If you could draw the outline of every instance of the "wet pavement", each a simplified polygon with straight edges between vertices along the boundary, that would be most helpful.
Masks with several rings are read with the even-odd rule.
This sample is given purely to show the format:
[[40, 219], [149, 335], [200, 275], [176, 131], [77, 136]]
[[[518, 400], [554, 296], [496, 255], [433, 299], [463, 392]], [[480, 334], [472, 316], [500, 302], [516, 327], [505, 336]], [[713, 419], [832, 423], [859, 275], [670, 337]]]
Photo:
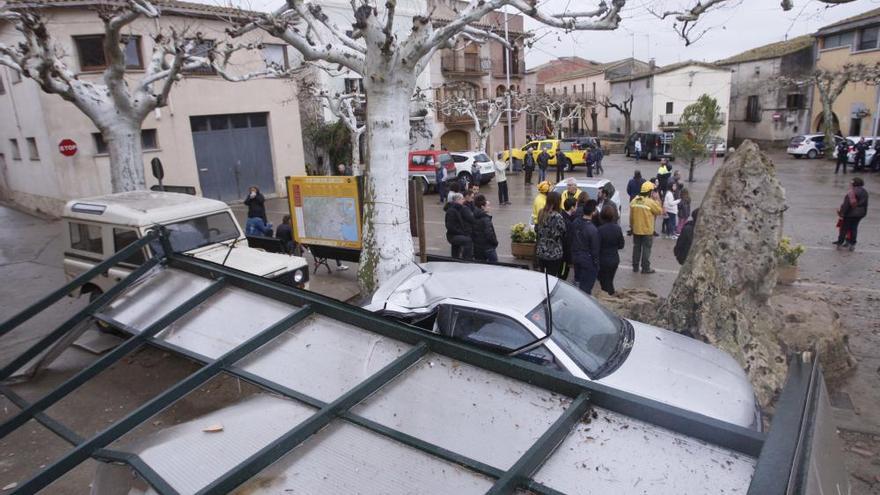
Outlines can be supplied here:
[[[880, 202], [880, 175], [863, 175], [874, 202], [861, 226], [857, 251], [836, 251], [830, 243], [836, 237], [835, 214], [852, 176], [834, 176], [832, 164], [823, 160], [796, 160], [774, 153], [778, 176], [785, 188], [789, 208], [785, 215], [785, 233], [808, 248], [801, 260], [799, 286], [833, 296], [850, 336], [850, 345], [859, 362], [857, 374], [838, 391], [846, 394], [851, 406], [834, 412], [849, 431], [880, 435], [880, 395], [876, 386], [880, 362]], [[97, 377], [73, 399], [62, 401], [49, 413], [72, 424], [82, 435], [94, 433], [195, 369], [192, 363], [159, 351], [143, 349]], [[0, 321], [8, 317], [64, 283], [60, 222], [39, 219], [0, 205], [0, 302]], [[0, 487], [21, 481], [69, 449], [32, 421], [13, 435], [0, 440]], [[657, 238], [654, 245], [653, 264], [658, 272], [651, 275], [633, 274], [627, 263], [632, 250], [629, 236], [615, 284], [619, 287], [647, 287], [665, 296], [673, 282], [679, 267], [671, 252], [675, 241]], [[0, 363], [8, 360], [84, 305], [85, 301], [67, 298], [5, 338], [0, 350]], [[511, 206], [493, 207], [494, 222], [500, 243], [498, 251], [503, 261], [511, 261], [508, 228], [516, 222], [528, 222], [535, 186], [524, 186], [522, 174], [509, 176]], [[37, 397], [97, 358], [93, 354], [72, 347], [40, 379], [15, 388], [30, 398]], [[356, 292], [356, 265], [347, 262], [348, 271], [327, 273], [325, 268], [312, 276], [312, 289], [345, 300]], [[635, 162], [616, 154], [605, 158], [605, 175], [625, 197], [625, 184], [637, 167], [647, 176], [656, 173], [657, 162]], [[449, 251], [443, 223], [443, 212], [434, 194], [425, 198], [428, 252], [447, 255]], [[89, 461], [67, 475], [48, 492], [67, 494], [87, 492], [95, 464]], [[198, 390], [200, 394], [231, 401], [242, 396], [241, 383], [212, 383]], [[687, 184], [697, 205], [701, 200], [715, 167], [710, 162], [698, 166], [695, 183]], [[271, 199], [267, 205], [269, 220], [276, 224], [287, 211], [286, 199]], [[0, 422], [18, 410], [3, 398], [0, 402]], [[494, 181], [482, 189], [494, 206], [497, 192]], [[876, 476], [877, 468], [868, 457], [868, 467], [857, 468]], [[161, 427], [161, 421], [149, 422], [142, 434]], [[628, 210], [625, 206], [621, 221], [625, 228], [628, 223]], [[242, 221], [245, 209], [238, 204], [234, 209]], [[868, 450], [878, 451], [877, 444], [868, 442]], [[198, 406], [183, 416], [198, 413]]]

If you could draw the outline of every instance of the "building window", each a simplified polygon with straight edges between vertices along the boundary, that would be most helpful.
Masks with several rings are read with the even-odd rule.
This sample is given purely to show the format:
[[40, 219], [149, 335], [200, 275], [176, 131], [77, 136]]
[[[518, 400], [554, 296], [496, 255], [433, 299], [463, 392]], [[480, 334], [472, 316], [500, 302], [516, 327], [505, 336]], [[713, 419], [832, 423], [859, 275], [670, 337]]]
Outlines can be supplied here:
[[[154, 150], [159, 149], [156, 129], [145, 129], [141, 131], [142, 150]], [[92, 135], [95, 146], [95, 155], [108, 154], [109, 150], [108, 146], [101, 133], [93, 133]]]
[[801, 94], [787, 94], [786, 107], [789, 110], [794, 110], [803, 109], [805, 106], [805, 95]]
[[[215, 44], [215, 40], [195, 39], [191, 39], [194, 45], [190, 52], [193, 57], [203, 57], [208, 58], [214, 48]], [[184, 71], [186, 74], [207, 75], [212, 75], [216, 73], [212, 66], [202, 66]]]
[[666, 102], [665, 106], [666, 114], [672, 114], [674, 110], [674, 106], [673, 102]]
[[286, 70], [290, 68], [288, 54], [285, 45], [279, 44], [263, 44], [262, 54], [264, 62], [270, 67], [282, 70]]
[[854, 35], [854, 31], [842, 33], [826, 36], [823, 40], [823, 49], [829, 49], [848, 46], [852, 46]]
[[608, 106], [604, 106], [604, 117], [607, 118], [609, 117], [609, 108]]
[[482, 89], [482, 97], [483, 99], [487, 99], [488, 97], [488, 89], [484, 87]]
[[[79, 59], [81, 71], [98, 71], [106, 68], [106, 59], [104, 51], [104, 35], [90, 35], [86, 36], [75, 36], [74, 41]], [[125, 44], [124, 51], [125, 68], [129, 69], [143, 69], [143, 61], [141, 55], [140, 40], [140, 36], [128, 36], [121, 38]]]
[[[505, 90], [504, 86], [503, 85], [499, 85], [496, 89], [496, 97], [500, 97], [504, 96]], [[554, 95], [555, 93], [555, 87], [554, 89]]]
[[585, 85], [583, 84], [581, 84], [581, 92], [584, 93], [585, 91]]
[[758, 96], [756, 95], [752, 95], [748, 97], [746, 113], [746, 121], [753, 122], [760, 122], [760, 114]]
[[651, 78], [649, 77], [647, 78], [646, 79], [646, 88], [650, 88], [651, 86]]
[[69, 225], [70, 233], [71, 248], [74, 249], [99, 254], [103, 254], [103, 244], [101, 230], [101, 226], [80, 223], [71, 221]]
[[32, 160], [39, 160], [40, 158], [38, 149], [36, 141], [34, 137], [25, 138], [28, 146], [29, 158]]
[[564, 86], [563, 89], [563, 95], [567, 95], [568, 94], [567, 91], [567, 86]]
[[9, 140], [10, 144], [12, 159], [15, 160], [20, 160], [21, 156], [19, 146], [17, 139], [13, 138]]
[[552, 89], [552, 94], [555, 95], [556, 93], [556, 89], [554, 86]]
[[869, 50], [878, 48], [878, 34], [880, 34], [880, 27], [877, 26], [868, 28], [859, 31], [859, 35], [858, 50]]
[[360, 78], [344, 78], [344, 89], [346, 94], [359, 93], [364, 94], [363, 80]]
[[862, 118], [852, 118], [850, 124], [850, 135], [857, 136], [861, 135], [861, 128]]

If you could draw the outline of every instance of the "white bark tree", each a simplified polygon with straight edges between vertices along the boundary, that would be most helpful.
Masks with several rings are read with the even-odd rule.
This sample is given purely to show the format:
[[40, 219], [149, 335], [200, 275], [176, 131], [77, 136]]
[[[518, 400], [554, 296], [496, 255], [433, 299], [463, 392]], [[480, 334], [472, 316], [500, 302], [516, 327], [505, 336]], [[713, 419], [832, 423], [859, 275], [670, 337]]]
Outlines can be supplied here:
[[634, 96], [631, 93], [627, 98], [621, 99], [619, 102], [613, 101], [606, 96], [605, 98], [598, 103], [606, 109], [613, 108], [619, 112], [624, 118], [625, 137], [628, 137], [632, 131], [632, 123], [631, 119], [632, 111], [632, 104], [634, 100]]
[[0, 63], [35, 81], [44, 92], [57, 95], [73, 104], [97, 126], [107, 144], [110, 158], [111, 190], [117, 192], [144, 189], [145, 185], [141, 138], [141, 123], [151, 111], [166, 105], [173, 85], [185, 71], [205, 67], [212, 67], [227, 80], [240, 81], [267, 74], [278, 74], [277, 68], [271, 67], [253, 73], [237, 76], [228, 73], [225, 68], [234, 52], [254, 46], [227, 44], [221, 52], [198, 56], [193, 54], [200, 40], [196, 37], [188, 38], [185, 32], [172, 29], [167, 33], [158, 32], [153, 36], [154, 48], [139, 81], [128, 81], [125, 57], [126, 37], [122, 31], [140, 17], [158, 18], [161, 11], [148, 0], [129, 0], [124, 3], [98, 6], [97, 12], [104, 25], [103, 47], [106, 65], [100, 82], [82, 78], [66, 63], [64, 50], [54, 42], [46, 22], [36, 9], [0, 3], [0, 19], [10, 22], [23, 39], [16, 45], [0, 44]]
[[[413, 261], [413, 245], [408, 226], [409, 217], [405, 179], [409, 118], [409, 100], [415, 87], [417, 77], [426, 67], [432, 56], [441, 48], [454, 48], [457, 39], [480, 41], [493, 39], [507, 46], [506, 41], [495, 33], [476, 27], [487, 14], [506, 7], [549, 26], [567, 30], [613, 30], [618, 27], [626, 0], [600, 1], [595, 9], [553, 15], [540, 11], [537, 0], [467, 0], [458, 4], [457, 16], [436, 27], [429, 16], [413, 16], [412, 25], [395, 32], [397, 0], [378, 2], [367, 0], [351, 0], [351, 17], [344, 22], [351, 24], [343, 29], [330, 19], [316, 0], [286, 0], [285, 5], [271, 13], [254, 16], [249, 23], [237, 27], [234, 33], [241, 34], [254, 29], [261, 29], [287, 42], [301, 53], [306, 61], [325, 61], [329, 66], [345, 68], [362, 75], [368, 106], [366, 126], [368, 157], [365, 170], [363, 241], [359, 278], [363, 294], [369, 294], [401, 268]], [[791, 8], [790, 0], [785, 0], [784, 7]]]
[[[432, 103], [436, 111], [444, 115], [455, 116], [459, 115], [468, 117], [472, 120], [478, 139], [478, 151], [486, 153], [488, 138], [499, 123], [502, 117], [506, 115], [508, 105], [506, 96], [499, 96], [493, 99], [480, 99], [476, 100], [460, 94], [452, 94]], [[527, 111], [529, 107], [518, 94], [511, 93], [510, 97], [511, 101], [511, 112], [518, 114]]]
[[540, 116], [544, 121], [546, 126], [550, 126], [548, 130], [553, 137], [560, 138], [563, 125], [573, 119], [580, 119], [581, 112], [587, 105], [587, 101], [574, 95], [545, 93], [536, 93], [527, 97], [528, 107], [531, 114]]

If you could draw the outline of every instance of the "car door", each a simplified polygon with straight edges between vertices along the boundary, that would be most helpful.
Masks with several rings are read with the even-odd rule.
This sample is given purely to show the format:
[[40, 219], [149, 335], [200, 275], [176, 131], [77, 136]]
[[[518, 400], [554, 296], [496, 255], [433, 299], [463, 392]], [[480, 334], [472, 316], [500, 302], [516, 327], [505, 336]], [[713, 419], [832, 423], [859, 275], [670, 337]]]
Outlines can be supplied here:
[[[506, 354], [534, 342], [537, 338], [518, 321], [508, 316], [483, 309], [449, 305], [444, 305], [440, 307], [436, 324], [438, 333], [458, 341], [500, 354]], [[558, 371], [566, 371], [546, 346], [543, 345], [524, 353], [518, 354], [518, 358]]]

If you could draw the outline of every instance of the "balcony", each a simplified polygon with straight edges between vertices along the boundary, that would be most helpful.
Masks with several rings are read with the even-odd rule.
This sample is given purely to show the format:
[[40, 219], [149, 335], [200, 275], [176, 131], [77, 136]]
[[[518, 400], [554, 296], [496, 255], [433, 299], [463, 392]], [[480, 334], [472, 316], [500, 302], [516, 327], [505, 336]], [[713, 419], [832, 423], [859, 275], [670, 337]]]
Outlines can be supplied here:
[[[512, 60], [511, 65], [510, 78], [522, 78], [525, 74], [525, 65], [522, 61]], [[502, 58], [499, 63], [493, 64], [492, 69], [493, 69], [492, 73], [493, 77], [501, 79], [506, 78], [506, 59]]]
[[475, 54], [464, 54], [448, 53], [441, 56], [441, 71], [444, 75], [462, 77], [481, 77], [488, 74], [490, 65], [489, 59]]
[[[436, 113], [438, 121], [447, 125], [466, 126], [473, 126], [473, 120], [468, 114], [452, 113], [448, 114], [438, 111]], [[485, 110], [477, 110], [478, 117], [481, 121], [485, 122], [487, 118], [487, 114]], [[518, 121], [520, 117], [520, 113], [512, 112], [511, 117], [512, 122]], [[499, 121], [499, 125], [502, 125], [507, 122], [507, 117], [505, 113]]]
[[[680, 123], [681, 114], [660, 114], [658, 127], [661, 130], [674, 130], [679, 129]], [[719, 115], [721, 123], [727, 123], [727, 117], [726, 113], [722, 112]]]

